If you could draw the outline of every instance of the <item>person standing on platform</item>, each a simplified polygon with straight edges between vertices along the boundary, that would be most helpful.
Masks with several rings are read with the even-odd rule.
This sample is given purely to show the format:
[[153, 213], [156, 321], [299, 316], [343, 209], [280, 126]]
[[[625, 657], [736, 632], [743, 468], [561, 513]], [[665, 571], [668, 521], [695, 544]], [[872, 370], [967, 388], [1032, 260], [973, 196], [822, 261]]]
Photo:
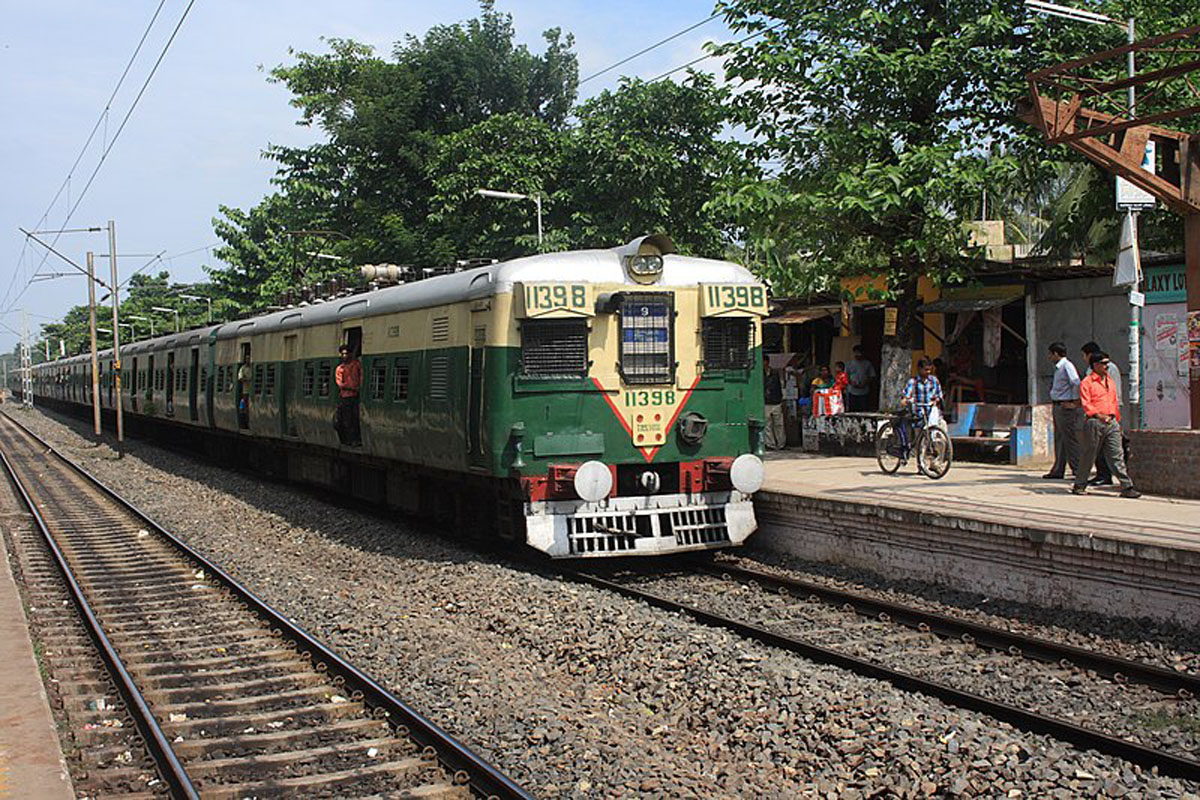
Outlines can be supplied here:
[[357, 356], [349, 345], [344, 344], [339, 347], [341, 362], [335, 370], [335, 381], [339, 391], [339, 399], [336, 411], [336, 426], [341, 444], [352, 447], [361, 446], [359, 395], [362, 382], [362, 368]]
[[864, 412], [868, 410], [870, 405], [869, 398], [872, 381], [876, 378], [877, 374], [872, 362], [866, 359], [861, 345], [855, 345], [852, 350], [853, 358], [846, 367], [846, 371], [849, 381], [847, 391], [847, 409], [852, 412]]
[[765, 419], [764, 442], [766, 448], [772, 450], [778, 450], [783, 448], [786, 441], [782, 406], [783, 396], [781, 379], [777, 371], [771, 369], [768, 355], [764, 352], [763, 357], [764, 391]]
[[824, 390], [834, 388], [835, 380], [828, 365], [821, 365], [817, 376], [812, 379], [811, 386], [812, 391]]
[[[1089, 481], [1089, 485], [1112, 485], [1113, 477], [1104, 458], [1103, 452], [1097, 454], [1096, 466], [1096, 476]], [[1115, 385], [1118, 407], [1122, 405], [1123, 390], [1121, 373], [1118, 366], [1110, 361], [1108, 367], [1108, 375]], [[1085, 362], [1088, 363], [1091, 356], [1102, 351], [1099, 345], [1094, 341], [1090, 341], [1081, 347]], [[1122, 449], [1127, 461], [1127, 440], [1122, 430]]]
[[1079, 475], [1079, 432], [1082, 422], [1082, 413], [1080, 405], [1080, 378], [1075, 366], [1066, 356], [1066, 346], [1061, 342], [1053, 342], [1048, 349], [1049, 358], [1055, 365], [1054, 373], [1049, 394], [1053, 405], [1052, 418], [1054, 437], [1055, 461], [1049, 472], [1044, 475], [1044, 479], [1063, 479], [1068, 465], [1073, 475]]
[[834, 384], [834, 388], [841, 392], [844, 397], [849, 381], [849, 377], [846, 371], [844, 362], [839, 361], [835, 363]]
[[1104, 352], [1092, 353], [1089, 359], [1090, 373], [1080, 384], [1080, 399], [1085, 417], [1082, 440], [1083, 446], [1080, 463], [1080, 470], [1076, 473], [1072, 493], [1085, 495], [1092, 464], [1100, 453], [1107, 462], [1110, 472], [1117, 478], [1122, 488], [1121, 497], [1136, 498], [1142, 496], [1134, 487], [1126, 470], [1122, 447], [1119, 398], [1108, 370], [1110, 359]]

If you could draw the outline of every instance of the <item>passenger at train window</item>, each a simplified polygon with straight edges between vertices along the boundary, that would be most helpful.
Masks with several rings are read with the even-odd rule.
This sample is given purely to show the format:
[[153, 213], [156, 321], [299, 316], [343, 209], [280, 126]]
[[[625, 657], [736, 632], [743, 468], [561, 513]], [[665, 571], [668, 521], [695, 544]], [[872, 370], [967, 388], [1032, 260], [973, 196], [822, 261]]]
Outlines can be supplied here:
[[252, 379], [251, 358], [250, 348], [247, 344], [242, 351], [242, 360], [237, 372], [237, 411], [239, 428], [249, 429], [249, 405], [250, 387]]
[[359, 395], [362, 383], [362, 367], [357, 355], [347, 343], [338, 347], [341, 361], [335, 372], [335, 381], [339, 391], [339, 398], [334, 421], [334, 426], [338, 433], [340, 442], [344, 445], [354, 447], [361, 446]]

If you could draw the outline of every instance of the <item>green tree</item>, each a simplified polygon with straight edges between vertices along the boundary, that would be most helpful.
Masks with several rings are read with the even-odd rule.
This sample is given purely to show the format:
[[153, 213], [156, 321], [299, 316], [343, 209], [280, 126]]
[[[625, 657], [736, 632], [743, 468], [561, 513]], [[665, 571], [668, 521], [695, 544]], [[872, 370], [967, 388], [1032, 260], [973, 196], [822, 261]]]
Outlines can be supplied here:
[[[1095, 50], [1099, 41], [1119, 43], [1119, 30], [1103, 31], [1061, 20], [1033, 18], [1019, 0], [964, 0], [954, 3], [902, 0], [881, 5], [867, 0], [737, 0], [720, 6], [735, 32], [760, 36], [720, 48], [730, 78], [743, 84], [734, 101], [761, 157], [780, 162], [779, 192], [762, 193], [791, 216], [795, 252], [805, 253], [804, 261], [825, 275], [882, 274], [887, 278], [887, 294], [899, 310], [897, 335], [884, 340], [884, 387], [895, 389], [908, 368], [911, 348], [919, 330], [917, 282], [924, 275], [940, 282], [962, 280], [979, 261], [967, 249], [963, 222], [972, 217], [982, 190], [1004, 187], [1020, 177], [1019, 164], [1048, 162], [1052, 156], [1032, 129], [1015, 120], [1015, 105], [1027, 92], [1023, 77], [1031, 70]], [[1179, 21], [1139, 1], [1139, 11], [1147, 12], [1146, 34]], [[1127, 9], [1096, 3], [1120, 17]]]
[[742, 183], [756, 174], [742, 146], [728, 136], [730, 93], [710, 75], [692, 72], [682, 84], [624, 79], [617, 90], [606, 91], [582, 104], [576, 113], [578, 123], [567, 143], [560, 202], [568, 206], [573, 243], [577, 246], [611, 246], [647, 232], [668, 233], [682, 253], [720, 258], [735, 234], [733, 221], [721, 207], [709, 204], [723, 182]]

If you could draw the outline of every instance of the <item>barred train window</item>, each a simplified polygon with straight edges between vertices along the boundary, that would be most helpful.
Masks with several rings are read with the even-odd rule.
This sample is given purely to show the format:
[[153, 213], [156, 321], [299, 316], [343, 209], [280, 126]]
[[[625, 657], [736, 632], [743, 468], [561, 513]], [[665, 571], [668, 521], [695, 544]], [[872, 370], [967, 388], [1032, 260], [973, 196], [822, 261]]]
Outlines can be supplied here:
[[751, 350], [754, 345], [753, 326], [749, 318], [715, 318], [702, 321], [703, 361], [705, 369], [748, 369], [751, 365]]
[[267, 396], [273, 396], [275, 391], [276, 377], [276, 364], [271, 364], [266, 366], [265, 383], [264, 391]]
[[330, 393], [330, 384], [331, 368], [329, 362], [325, 362], [320, 364], [318, 376], [318, 394], [322, 397], [327, 397]]
[[522, 351], [522, 375], [540, 377], [582, 377], [588, 374], [588, 329], [586, 320], [564, 319], [528, 320], [521, 323]]
[[408, 358], [396, 358], [394, 361], [394, 377], [392, 401], [406, 401], [409, 396], [409, 390], [410, 370]]
[[383, 359], [375, 359], [372, 364], [370, 374], [370, 397], [374, 400], [379, 400], [384, 398], [387, 373], [387, 362]]
[[302, 381], [302, 392], [304, 396], [312, 396], [314, 391], [315, 379], [315, 367], [312, 361], [304, 362]]
[[620, 371], [627, 384], [658, 384], [674, 382], [673, 323], [673, 295], [666, 293], [630, 293], [623, 298], [620, 310], [621, 332], [620, 357]]

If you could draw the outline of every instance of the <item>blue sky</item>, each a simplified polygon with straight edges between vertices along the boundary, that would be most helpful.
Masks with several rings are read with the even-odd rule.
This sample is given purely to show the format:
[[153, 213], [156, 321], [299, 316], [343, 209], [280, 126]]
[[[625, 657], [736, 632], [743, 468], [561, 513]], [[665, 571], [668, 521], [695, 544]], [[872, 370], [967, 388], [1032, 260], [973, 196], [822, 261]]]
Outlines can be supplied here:
[[[268, 192], [273, 166], [260, 155], [267, 144], [302, 145], [315, 141], [316, 132], [298, 125], [285, 88], [266, 82], [266, 70], [289, 61], [288, 49], [322, 51], [321, 37], [350, 38], [373, 45], [384, 55], [406, 34], [422, 35], [430, 26], [458, 22], [478, 15], [477, 3], [457, 0], [432, 3], [344, 0], [340, 3], [212, 0], [197, 0], [132, 116], [68, 224], [74, 228], [117, 222], [118, 253], [165, 253], [164, 266], [177, 281], [201, 280], [202, 265], [214, 263], [206, 248], [216, 242], [211, 223], [219, 204], [248, 207]], [[65, 179], [160, 1], [124, 0], [113, 2], [0, 0], [0, 106], [6, 110], [0, 132], [0, 299], [0, 346], [5, 353], [14, 346], [23, 308], [29, 311], [31, 331], [87, 299], [82, 276], [26, 283], [42, 261], [44, 250], [27, 242], [17, 227], [60, 228], [186, 7], [189, 0], [164, 0], [162, 11], [93, 142], [46, 219], [41, 219]], [[712, 14], [709, 0], [667, 0], [660, 3], [498, 0], [496, 8], [512, 15], [519, 40], [540, 53], [542, 31], [555, 26], [575, 35], [581, 76], [587, 76]], [[621, 74], [651, 78], [702, 55], [705, 42], [730, 36], [719, 18], [581, 87], [581, 99], [615, 86]], [[99, 233], [60, 236], [56, 248], [82, 265], [87, 249], [106, 254], [108, 241]], [[120, 259], [123, 275], [143, 265], [149, 258]], [[51, 256], [41, 272], [72, 271]], [[713, 69], [716, 60], [697, 65]]]

